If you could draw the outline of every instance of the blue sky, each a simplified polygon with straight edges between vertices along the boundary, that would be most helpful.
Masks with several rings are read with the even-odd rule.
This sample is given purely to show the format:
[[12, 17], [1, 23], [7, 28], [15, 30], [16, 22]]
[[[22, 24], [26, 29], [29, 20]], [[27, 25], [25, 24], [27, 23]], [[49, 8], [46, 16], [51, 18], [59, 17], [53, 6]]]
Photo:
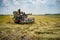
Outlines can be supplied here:
[[60, 13], [60, 0], [0, 0], [0, 14], [13, 14], [13, 11], [18, 11], [16, 10], [21, 9], [21, 11], [23, 11], [27, 13], [39, 14], [52, 13]]

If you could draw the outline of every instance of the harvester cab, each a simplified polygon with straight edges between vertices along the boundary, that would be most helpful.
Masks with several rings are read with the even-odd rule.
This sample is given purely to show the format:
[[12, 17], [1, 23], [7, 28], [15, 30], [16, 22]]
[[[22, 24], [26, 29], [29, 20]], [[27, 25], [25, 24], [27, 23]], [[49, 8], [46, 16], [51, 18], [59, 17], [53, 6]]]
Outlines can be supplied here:
[[[14, 22], [17, 23], [34, 23], [34, 18], [32, 17], [33, 18], [28, 18], [28, 16], [29, 14], [25, 14], [25, 12], [21, 12], [20, 9], [17, 11], [15, 11], [13, 12], [14, 16]], [[31, 15], [32, 14], [30, 14], [30, 15]]]

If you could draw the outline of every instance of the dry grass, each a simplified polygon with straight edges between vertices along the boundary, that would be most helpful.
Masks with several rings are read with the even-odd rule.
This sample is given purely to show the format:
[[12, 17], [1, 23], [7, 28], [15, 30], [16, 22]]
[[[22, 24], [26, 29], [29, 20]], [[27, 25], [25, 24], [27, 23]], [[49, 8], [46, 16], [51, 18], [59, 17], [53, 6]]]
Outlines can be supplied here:
[[35, 23], [31, 24], [15, 24], [13, 21], [13, 17], [11, 16], [0, 16], [0, 40], [60, 40], [60, 18], [56, 16], [55, 17], [51, 16], [33, 16], [35, 19]]

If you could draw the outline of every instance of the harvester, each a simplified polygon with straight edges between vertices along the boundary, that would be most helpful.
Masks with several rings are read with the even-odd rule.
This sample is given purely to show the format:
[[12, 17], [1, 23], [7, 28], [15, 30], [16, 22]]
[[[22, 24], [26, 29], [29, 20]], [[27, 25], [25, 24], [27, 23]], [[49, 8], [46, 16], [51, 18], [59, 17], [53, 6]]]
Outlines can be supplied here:
[[21, 12], [19, 8], [18, 11], [13, 11], [14, 17], [14, 22], [17, 23], [34, 23], [34, 18], [32, 17], [28, 18], [28, 15], [33, 15], [31, 14], [25, 14], [25, 12]]

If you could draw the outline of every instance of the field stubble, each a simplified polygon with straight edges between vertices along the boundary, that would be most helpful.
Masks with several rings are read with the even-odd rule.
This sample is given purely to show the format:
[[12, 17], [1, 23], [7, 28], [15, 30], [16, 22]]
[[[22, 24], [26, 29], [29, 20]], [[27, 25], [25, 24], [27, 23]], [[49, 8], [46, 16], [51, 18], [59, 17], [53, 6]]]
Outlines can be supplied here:
[[60, 40], [60, 18], [56, 17], [46, 16], [34, 16], [35, 20], [35, 23], [31, 24], [15, 24], [13, 21], [13, 20], [12, 16], [0, 16], [0, 40]]

